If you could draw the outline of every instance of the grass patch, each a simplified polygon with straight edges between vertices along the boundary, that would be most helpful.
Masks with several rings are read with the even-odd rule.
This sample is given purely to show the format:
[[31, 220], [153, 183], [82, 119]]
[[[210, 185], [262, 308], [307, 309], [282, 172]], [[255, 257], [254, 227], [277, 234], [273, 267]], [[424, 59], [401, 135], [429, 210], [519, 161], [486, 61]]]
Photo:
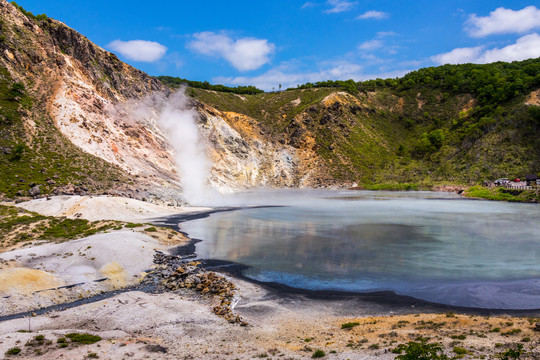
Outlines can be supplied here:
[[45, 216], [19, 208], [4, 205], [0, 205], [0, 240], [0, 246], [7, 246], [21, 242], [40, 240], [68, 240], [85, 237], [110, 230], [118, 226], [119, 222], [115, 221], [99, 221], [93, 222], [83, 219], [77, 219], [57, 218], [49, 216]]
[[468, 351], [464, 348], [456, 346], [453, 348], [453, 352], [457, 354], [458, 355], [464, 355], [468, 353]]
[[123, 226], [126, 228], [134, 228], [143, 226], [143, 224], [135, 223], [127, 223], [127, 224]]
[[521, 329], [513, 328], [515, 329], [511, 329], [505, 332], [501, 332], [501, 335], [506, 336], [510, 336], [518, 334], [522, 332], [522, 330]]
[[21, 351], [22, 350], [18, 347], [14, 347], [9, 349], [8, 349], [5, 354], [9, 356], [10, 355], [18, 355]]
[[361, 325], [357, 322], [347, 322], [349, 323], [345, 323], [341, 325], [341, 329], [351, 329], [359, 325]]
[[411, 183], [381, 183], [383, 184], [378, 184], [364, 185], [365, 190], [374, 190], [395, 191], [418, 191], [420, 188], [419, 184]]
[[535, 190], [518, 190], [506, 189], [501, 187], [489, 188], [481, 186], [474, 186], [465, 191], [465, 196], [476, 198], [480, 198], [484, 199], [497, 201], [520, 202], [539, 202], [540, 199]]
[[70, 339], [72, 343], [86, 344], [93, 344], [102, 340], [102, 338], [96, 335], [94, 335], [86, 333], [70, 333], [65, 336]]

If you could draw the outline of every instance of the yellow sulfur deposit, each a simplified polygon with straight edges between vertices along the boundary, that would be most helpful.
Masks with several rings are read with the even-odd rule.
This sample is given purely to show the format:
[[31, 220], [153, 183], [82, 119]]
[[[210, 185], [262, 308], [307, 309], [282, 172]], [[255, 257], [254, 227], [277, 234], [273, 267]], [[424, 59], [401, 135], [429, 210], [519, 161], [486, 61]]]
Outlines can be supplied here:
[[63, 283], [53, 275], [44, 271], [25, 268], [11, 268], [0, 271], [0, 293], [2, 294], [9, 295], [13, 293], [30, 294], [35, 291], [56, 288], [63, 285]]

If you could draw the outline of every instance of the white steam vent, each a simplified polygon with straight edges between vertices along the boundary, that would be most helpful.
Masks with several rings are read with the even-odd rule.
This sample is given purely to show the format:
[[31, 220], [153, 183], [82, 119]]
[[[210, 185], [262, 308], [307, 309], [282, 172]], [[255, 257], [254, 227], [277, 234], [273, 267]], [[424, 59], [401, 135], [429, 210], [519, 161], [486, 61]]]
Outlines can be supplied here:
[[184, 93], [184, 89], [181, 89], [166, 100], [158, 117], [158, 124], [164, 133], [173, 148], [183, 190], [183, 198], [189, 203], [193, 205], [202, 205], [210, 201], [212, 191], [207, 182], [210, 174], [211, 164], [207, 157], [206, 147], [200, 135], [197, 125], [197, 121], [198, 115], [196, 111], [187, 108], [187, 99]]

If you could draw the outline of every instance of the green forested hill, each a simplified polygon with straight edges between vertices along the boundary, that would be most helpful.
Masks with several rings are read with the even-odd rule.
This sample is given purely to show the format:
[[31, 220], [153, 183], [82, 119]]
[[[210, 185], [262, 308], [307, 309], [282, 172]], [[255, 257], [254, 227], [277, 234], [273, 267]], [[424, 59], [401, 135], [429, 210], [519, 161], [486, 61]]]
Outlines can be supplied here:
[[[42, 194], [62, 192], [63, 186], [90, 193], [104, 192], [120, 183], [132, 182], [123, 170], [96, 156], [89, 155], [75, 145], [56, 128], [48, 107], [63, 75], [69, 73], [64, 57], [70, 58], [96, 89], [114, 102], [143, 97], [154, 91], [169, 92], [161, 82], [175, 89], [185, 83], [189, 86], [186, 91], [203, 116], [209, 116], [205, 104], [219, 110], [231, 126], [253, 127], [242, 132], [242, 136], [258, 136], [279, 151], [286, 145], [297, 149], [298, 177], [309, 177], [309, 186], [355, 183], [366, 187], [425, 188], [447, 184], [469, 185], [501, 177], [522, 177], [527, 174], [540, 173], [540, 58], [510, 63], [450, 65], [420, 69], [397, 79], [378, 79], [361, 82], [333, 80], [306, 84], [279, 92], [266, 93], [252, 86], [230, 87], [170, 77], [153, 78], [123, 63], [115, 56], [99, 48], [68, 27], [43, 15], [35, 16], [3, 1], [0, 10], [0, 106], [0, 197], [27, 196], [37, 184]], [[275, 176], [269, 164], [267, 176]], [[250, 117], [247, 122], [238, 114]]]
[[327, 163], [333, 178], [354, 181], [367, 185], [378, 183], [413, 183], [428, 186], [441, 183], [470, 184], [503, 176], [508, 177], [540, 172], [540, 104], [538, 92], [540, 85], [540, 58], [525, 61], [509, 63], [450, 65], [420, 69], [398, 79], [379, 79], [356, 83], [352, 81], [328, 81], [305, 85], [279, 92], [237, 95], [231, 91], [226, 93], [195, 87], [188, 88], [187, 94], [222, 111], [231, 111], [252, 117], [265, 127], [268, 135], [275, 140], [302, 148], [303, 138], [312, 136], [316, 141], [315, 150]]

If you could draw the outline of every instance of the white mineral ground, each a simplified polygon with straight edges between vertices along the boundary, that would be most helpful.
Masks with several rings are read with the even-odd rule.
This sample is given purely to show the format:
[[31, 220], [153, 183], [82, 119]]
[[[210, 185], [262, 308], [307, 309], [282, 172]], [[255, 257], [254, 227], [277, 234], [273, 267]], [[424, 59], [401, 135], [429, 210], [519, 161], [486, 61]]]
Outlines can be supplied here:
[[[238, 286], [240, 299], [234, 310], [251, 325], [245, 327], [229, 323], [211, 311], [218, 299], [201, 296], [187, 289], [159, 294], [150, 294], [133, 290], [109, 298], [60, 311], [51, 311], [42, 315], [0, 322], [0, 358], [12, 347], [19, 347], [23, 350], [17, 358], [82, 359], [92, 352], [102, 359], [247, 359], [262, 357], [292, 359], [311, 359], [314, 351], [321, 348], [330, 359], [393, 359], [396, 355], [386, 350], [421, 335], [435, 338], [449, 349], [456, 345], [450, 335], [467, 334], [467, 339], [458, 344], [477, 353], [493, 353], [495, 343], [508, 343], [529, 336], [530, 343], [538, 345], [540, 333], [532, 330], [533, 324], [526, 318], [491, 317], [460, 315], [449, 317], [444, 314], [418, 314], [416, 309], [363, 302], [353, 297], [336, 300], [313, 299], [303, 295], [279, 294], [235, 277], [233, 282]], [[1, 254], [0, 287], [0, 298], [0, 315], [29, 310], [107, 290], [137, 283], [143, 271], [151, 267], [154, 249], [165, 250], [188, 241], [184, 236], [177, 239], [149, 235], [141, 230], [124, 229], [68, 242], [27, 247]], [[47, 215], [74, 217], [96, 220], [112, 219], [133, 222], [146, 222], [152, 218], [204, 209], [163, 206], [117, 197], [93, 197], [63, 196], [21, 203], [17, 206]], [[70, 332], [87, 332], [101, 336], [103, 340], [94, 344], [64, 348], [58, 347], [57, 340]], [[25, 343], [40, 334], [53, 343], [39, 347], [40, 355]], [[85, 286], [33, 294], [32, 291], [53, 288], [75, 282], [86, 282]], [[517, 339], [501, 334], [512, 327], [522, 329]], [[341, 324], [352, 321], [361, 323], [353, 329], [343, 331]], [[426, 326], [419, 331], [418, 321], [428, 324], [446, 324], [434, 330]], [[156, 352], [154, 344], [167, 349], [166, 353]], [[479, 333], [486, 333], [487, 337], [469, 335], [469, 330]], [[501, 327], [501, 333], [488, 332], [494, 326]], [[111, 279], [100, 283], [91, 281], [104, 277]]]
[[109, 196], [56, 196], [48, 199], [44, 198], [21, 203], [16, 205], [27, 210], [32, 211], [49, 216], [64, 216], [70, 218], [78, 217], [92, 221], [103, 220], [116, 220], [130, 222], [144, 222], [156, 218], [177, 214], [209, 210], [209, 208], [197, 207], [187, 207], [165, 206], [133, 199], [129, 198]]

